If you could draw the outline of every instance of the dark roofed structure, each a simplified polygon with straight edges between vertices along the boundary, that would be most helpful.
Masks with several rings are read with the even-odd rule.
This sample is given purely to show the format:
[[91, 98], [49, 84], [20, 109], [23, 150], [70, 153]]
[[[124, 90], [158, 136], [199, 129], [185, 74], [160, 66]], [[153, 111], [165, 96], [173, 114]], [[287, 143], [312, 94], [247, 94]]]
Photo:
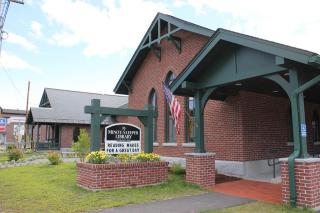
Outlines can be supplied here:
[[[103, 94], [66, 90], [49, 88], [45, 88], [38, 108], [34, 107], [30, 108], [27, 118], [27, 123], [32, 126], [32, 132], [31, 139], [36, 149], [49, 149], [70, 148], [75, 138], [75, 132], [79, 132], [79, 128], [84, 128], [88, 130], [90, 127], [90, 114], [86, 114], [84, 111], [84, 107], [90, 104], [92, 99], [101, 99], [101, 105], [105, 107], [122, 108], [127, 108], [128, 98], [127, 96]], [[114, 116], [106, 116], [101, 122], [102, 127], [101, 132], [102, 132], [103, 127], [118, 122]]]
[[[91, 99], [101, 99], [101, 105], [107, 107], [121, 108], [126, 107], [128, 100], [127, 96], [112, 95], [83, 92], [66, 90], [47, 88], [45, 88], [38, 108], [31, 108], [28, 117], [28, 123], [60, 123], [83, 124], [90, 124], [90, 115], [84, 113], [84, 106], [90, 105]], [[111, 124], [115, 122], [109, 115], [101, 124]]]

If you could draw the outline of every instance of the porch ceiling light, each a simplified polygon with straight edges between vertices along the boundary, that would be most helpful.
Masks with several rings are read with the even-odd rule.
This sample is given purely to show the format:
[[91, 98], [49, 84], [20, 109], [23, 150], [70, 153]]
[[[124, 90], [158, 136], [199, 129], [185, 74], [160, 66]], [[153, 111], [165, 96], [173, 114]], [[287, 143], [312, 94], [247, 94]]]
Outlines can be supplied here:
[[238, 82], [234, 84], [236, 85], [234, 86], [240, 86], [244, 85], [240, 82]]
[[277, 90], [273, 90], [272, 93], [278, 93], [280, 91]]

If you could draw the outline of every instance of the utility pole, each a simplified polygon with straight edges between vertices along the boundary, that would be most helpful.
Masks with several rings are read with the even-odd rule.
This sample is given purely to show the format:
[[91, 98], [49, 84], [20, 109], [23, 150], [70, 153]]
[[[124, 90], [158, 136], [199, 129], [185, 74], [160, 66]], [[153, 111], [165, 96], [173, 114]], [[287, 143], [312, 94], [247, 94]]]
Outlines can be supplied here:
[[26, 149], [26, 145], [28, 141], [27, 142], [27, 138], [29, 131], [29, 126], [27, 122], [28, 113], [29, 105], [29, 101], [30, 85], [30, 81], [28, 81], [27, 97], [26, 107], [25, 122], [24, 137], [24, 141], [25, 141], [24, 145], [24, 149]]

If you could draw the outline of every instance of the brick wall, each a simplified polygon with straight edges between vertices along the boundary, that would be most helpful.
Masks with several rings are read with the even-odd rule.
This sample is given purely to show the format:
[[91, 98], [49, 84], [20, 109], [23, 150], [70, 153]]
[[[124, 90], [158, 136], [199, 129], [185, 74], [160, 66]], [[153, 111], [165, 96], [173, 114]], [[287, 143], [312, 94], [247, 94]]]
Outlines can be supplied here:
[[186, 154], [186, 182], [199, 185], [203, 187], [209, 187], [214, 185], [215, 183], [215, 154], [211, 153], [188, 153], [190, 154]]
[[[295, 163], [296, 193], [297, 191], [297, 206], [301, 207], [314, 208], [320, 207], [320, 159], [316, 158], [310, 159], [297, 159]], [[283, 202], [288, 204], [290, 200], [289, 178], [288, 173], [288, 165], [287, 160], [281, 161], [281, 168], [282, 190], [282, 196]]]
[[159, 184], [168, 180], [168, 162], [143, 162], [141, 163], [134, 163], [112, 164], [97, 164], [81, 163], [77, 163], [77, 184], [82, 187], [87, 189], [96, 190], [116, 188], [121, 188], [141, 186]]
[[[289, 139], [289, 105], [288, 98], [283, 98], [248, 92], [241, 92], [236, 96], [230, 96], [224, 101], [209, 101], [206, 106], [204, 114], [205, 130], [205, 147], [207, 152], [213, 152], [217, 154], [216, 159], [221, 160], [244, 161], [268, 159], [267, 153], [270, 148], [275, 147], [279, 147], [283, 150], [273, 157], [286, 157], [292, 152], [293, 146], [288, 145]], [[179, 156], [183, 157], [185, 153], [194, 151], [194, 148], [188, 148], [181, 145], [186, 142], [185, 133], [185, 122], [186, 116], [183, 112], [180, 122], [181, 134], [177, 136], [177, 145], [172, 147], [162, 146], [167, 142], [165, 138], [165, 106], [166, 104], [161, 83], [165, 78], [170, 70], [177, 76], [207, 41], [206, 37], [183, 31], [179, 35], [182, 39], [182, 51], [181, 55], [169, 41], [161, 40], [161, 61], [150, 51], [140, 66], [131, 84], [132, 91], [129, 95], [129, 108], [142, 109], [146, 103], [147, 105], [150, 92], [154, 87], [157, 96], [158, 116], [157, 121], [157, 140], [158, 146], [154, 146], [154, 151], [159, 154], [166, 156]], [[320, 153], [320, 145], [314, 145], [312, 141], [313, 129], [311, 123], [313, 110], [317, 109], [320, 115], [320, 110], [319, 105], [306, 103], [306, 119], [308, 134], [308, 148], [310, 153]], [[137, 118], [129, 117], [128, 122], [138, 126], [142, 129], [142, 142], [143, 140], [143, 126]], [[179, 101], [184, 109], [184, 97], [178, 97]]]
[[[165, 138], [165, 106], [166, 104], [161, 82], [166, 80], [165, 79], [170, 70], [172, 71], [176, 77], [204, 45], [208, 39], [207, 37], [184, 31], [180, 31], [177, 35], [182, 39], [182, 51], [180, 55], [174, 45], [165, 39], [161, 41], [161, 60], [160, 62], [151, 50], [148, 54], [140, 66], [131, 84], [132, 91], [129, 95], [129, 108], [138, 109], [143, 109], [148, 102], [148, 98], [151, 90], [155, 89], [157, 97], [158, 114], [157, 123], [157, 142], [159, 143], [159, 147], [155, 147], [155, 152], [156, 152], [162, 155], [171, 156], [183, 156], [183, 153], [188, 152], [192, 152], [194, 148], [185, 148], [180, 145], [185, 142], [185, 129], [184, 124], [185, 117], [184, 112], [181, 117], [181, 135], [177, 135], [177, 147], [162, 147], [163, 143], [167, 142]], [[142, 142], [144, 133], [143, 126], [137, 118], [129, 117], [128, 122], [138, 126], [142, 129]], [[180, 103], [184, 104], [184, 97], [178, 97]]]

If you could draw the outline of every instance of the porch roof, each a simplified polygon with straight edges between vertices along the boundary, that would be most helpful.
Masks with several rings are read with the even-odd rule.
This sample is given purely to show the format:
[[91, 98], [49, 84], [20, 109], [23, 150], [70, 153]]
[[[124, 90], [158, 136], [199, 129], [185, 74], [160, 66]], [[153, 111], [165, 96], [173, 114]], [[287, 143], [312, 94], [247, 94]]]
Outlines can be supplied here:
[[[209, 41], [183, 71], [173, 82], [170, 87], [174, 94], [188, 96], [193, 96], [193, 89], [202, 89], [233, 84], [245, 80], [253, 80], [248, 87], [242, 87], [252, 91], [254, 86], [259, 87], [259, 81], [258, 77], [262, 77], [274, 73], [282, 73], [284, 78], [285, 72], [291, 67], [297, 67], [311, 77], [320, 72], [320, 56], [316, 53], [282, 44], [219, 28], [211, 37]], [[253, 53], [261, 53], [260, 57], [250, 59], [249, 55], [246, 57], [247, 61], [242, 61], [242, 68], [239, 64], [241, 59], [240, 57], [237, 62], [237, 56], [239, 56], [240, 48], [245, 48]], [[252, 69], [260, 63], [263, 71]], [[217, 70], [226, 72], [227, 74], [217, 76]], [[262, 67], [267, 64], [271, 67]], [[265, 58], [270, 60], [266, 62]], [[274, 87], [274, 90], [279, 89]], [[268, 58], [263, 56], [268, 56]]]

